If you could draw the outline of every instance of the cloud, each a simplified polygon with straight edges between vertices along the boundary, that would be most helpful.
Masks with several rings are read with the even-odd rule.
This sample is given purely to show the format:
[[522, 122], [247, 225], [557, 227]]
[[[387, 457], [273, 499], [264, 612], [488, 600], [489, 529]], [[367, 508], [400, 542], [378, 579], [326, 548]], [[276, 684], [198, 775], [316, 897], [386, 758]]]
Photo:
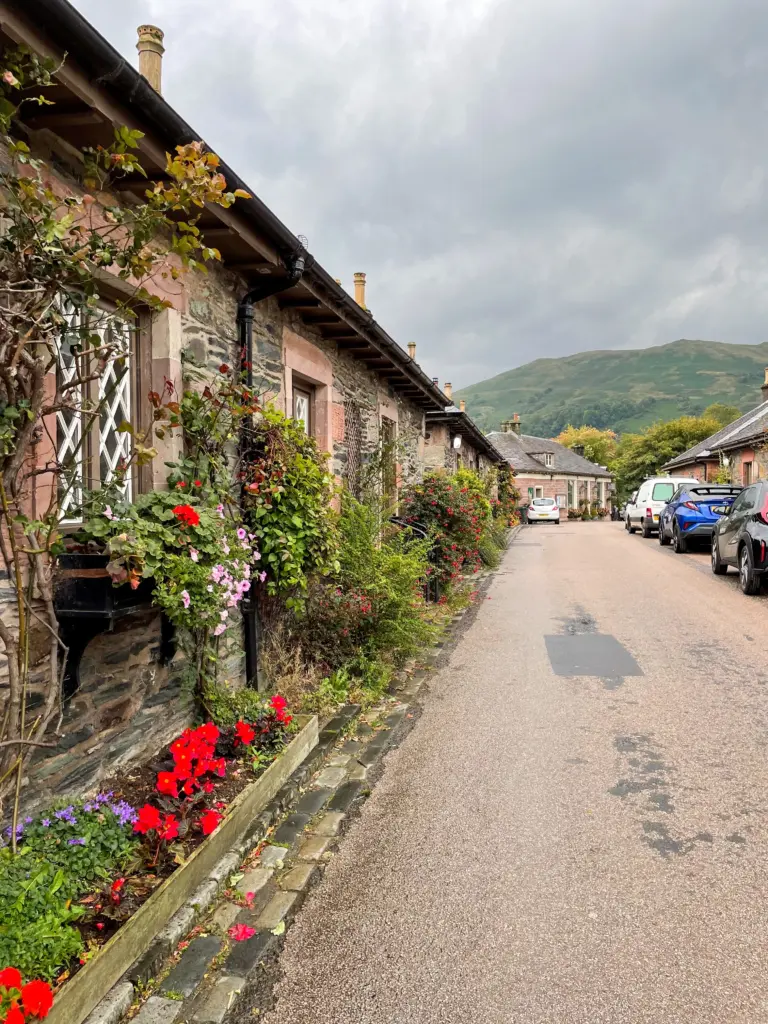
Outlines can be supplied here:
[[124, 54], [135, 55], [135, 26], [144, 21], [159, 23], [167, 35], [163, 90], [168, 99], [295, 233], [307, 234], [315, 257], [350, 288], [354, 270], [368, 272], [368, 301], [378, 321], [403, 344], [416, 340], [423, 368], [459, 387], [544, 355], [661, 344], [682, 336], [746, 343], [764, 341], [768, 297], [765, 98], [768, 94], [768, 7], [756, 0], [643, 0], [642, 5], [605, 0], [372, 0], [291, 0], [255, 5], [249, 0], [127, 0], [122, 4], [75, 0], [77, 6]]

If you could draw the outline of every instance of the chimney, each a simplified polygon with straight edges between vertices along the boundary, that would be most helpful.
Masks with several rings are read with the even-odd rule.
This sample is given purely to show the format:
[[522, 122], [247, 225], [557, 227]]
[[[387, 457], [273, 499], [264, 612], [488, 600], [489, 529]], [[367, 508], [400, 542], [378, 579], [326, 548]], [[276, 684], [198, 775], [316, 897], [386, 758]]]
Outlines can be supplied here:
[[432, 377], [432, 382], [434, 386], [439, 387], [439, 379], [436, 377]]
[[572, 445], [572, 451], [579, 456], [584, 457], [585, 449], [584, 445]]
[[337, 279], [334, 279], [336, 284], [337, 283], [340, 287], [342, 284], [342, 280], [339, 278], [335, 278]]
[[764, 402], [768, 401], [768, 367], [766, 367], [764, 372], [765, 374], [764, 378], [764, 382], [761, 388], [762, 401]]
[[444, 393], [448, 399], [452, 399], [452, 382], [446, 382], [444, 386]]
[[408, 342], [408, 354], [411, 359], [415, 361], [416, 355], [416, 342]]
[[164, 51], [163, 40], [164, 34], [158, 27], [151, 25], [143, 25], [138, 27], [138, 36], [137, 49], [139, 53], [139, 72], [148, 82], [156, 92], [161, 93], [161, 81], [162, 59]]
[[466, 404], [465, 400], [461, 399], [459, 404], [459, 408], [461, 412], [465, 412], [466, 410]]
[[355, 300], [360, 307], [367, 310], [365, 300], [366, 274], [361, 272], [356, 272], [354, 275], [354, 280]]
[[521, 427], [519, 413], [514, 413], [512, 419], [502, 423], [502, 428], [504, 432], [514, 433], [519, 436], [521, 433]]

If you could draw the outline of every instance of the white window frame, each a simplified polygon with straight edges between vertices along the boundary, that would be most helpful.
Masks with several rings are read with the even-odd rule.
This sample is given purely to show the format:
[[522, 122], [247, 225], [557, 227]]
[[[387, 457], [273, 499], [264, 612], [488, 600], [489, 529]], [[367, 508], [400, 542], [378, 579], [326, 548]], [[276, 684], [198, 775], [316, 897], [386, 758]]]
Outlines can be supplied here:
[[554, 457], [553, 453], [548, 452], [544, 454], [544, 460], [546, 468], [552, 468], [554, 465]]

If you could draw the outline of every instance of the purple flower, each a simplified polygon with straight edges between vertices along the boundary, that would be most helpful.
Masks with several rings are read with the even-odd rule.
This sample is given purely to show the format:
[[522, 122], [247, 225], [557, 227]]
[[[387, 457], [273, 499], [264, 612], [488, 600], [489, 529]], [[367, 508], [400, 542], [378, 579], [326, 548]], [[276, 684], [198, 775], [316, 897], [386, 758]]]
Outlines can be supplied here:
[[43, 818], [41, 822], [42, 826], [46, 828], [50, 827], [51, 823], [51, 822], [49, 818]]
[[89, 813], [97, 809], [99, 805], [91, 802], [87, 802], [83, 807], [84, 811]]
[[73, 838], [68, 841], [68, 845], [73, 846], [85, 846], [86, 842], [85, 838], [81, 837]]
[[55, 817], [60, 820], [63, 820], [70, 824], [76, 824], [77, 820], [73, 813], [74, 809], [72, 805], [68, 806], [55, 812]]
[[110, 791], [105, 793], [99, 794], [95, 797], [95, 803], [100, 804], [104, 804], [109, 802], [112, 797], [113, 793]]
[[24, 820], [26, 824], [28, 824], [32, 823], [33, 819], [31, 816], [26, 816]]
[[134, 823], [138, 819], [138, 815], [135, 809], [129, 804], [123, 800], [109, 806], [122, 826], [130, 823]]

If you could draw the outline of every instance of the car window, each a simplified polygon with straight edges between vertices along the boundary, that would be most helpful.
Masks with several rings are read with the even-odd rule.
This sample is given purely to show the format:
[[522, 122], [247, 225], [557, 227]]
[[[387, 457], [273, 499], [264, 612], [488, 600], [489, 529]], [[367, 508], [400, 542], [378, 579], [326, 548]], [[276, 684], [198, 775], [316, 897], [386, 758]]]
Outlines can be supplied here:
[[678, 487], [671, 496], [669, 500], [670, 502], [677, 501], [682, 495], [685, 491], [685, 487]]
[[533, 500], [533, 505], [543, 506], [550, 506], [555, 505], [555, 500], [551, 498], [538, 498]]
[[732, 514], [737, 513], [741, 511], [745, 511], [753, 506], [758, 492], [758, 487], [750, 487], [743, 490], [736, 498], [732, 506]]
[[663, 483], [657, 483], [653, 485], [652, 500], [657, 501], [669, 501], [675, 490], [675, 485], [670, 482], [665, 482]]

